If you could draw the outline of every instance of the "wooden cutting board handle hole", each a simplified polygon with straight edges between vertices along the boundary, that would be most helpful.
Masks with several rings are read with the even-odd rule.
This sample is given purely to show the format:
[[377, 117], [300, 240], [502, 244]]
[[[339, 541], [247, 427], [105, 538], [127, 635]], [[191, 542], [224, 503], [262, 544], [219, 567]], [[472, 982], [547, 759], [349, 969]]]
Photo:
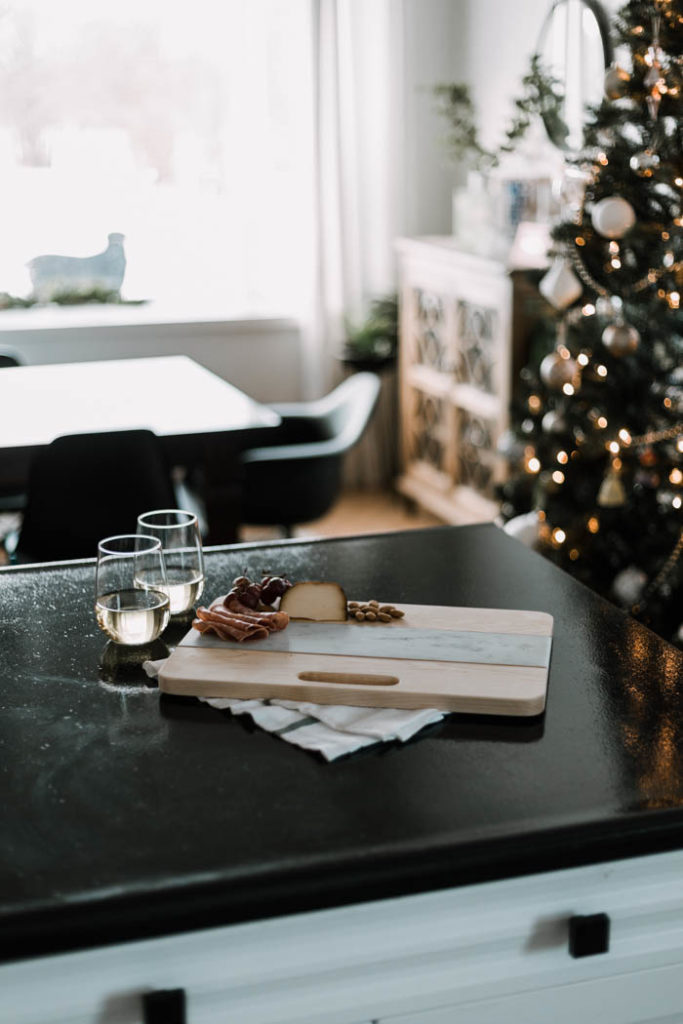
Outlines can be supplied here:
[[388, 675], [374, 675], [358, 673], [346, 673], [305, 671], [298, 673], [298, 678], [303, 681], [310, 682], [365, 685], [390, 686], [399, 684], [399, 677]]

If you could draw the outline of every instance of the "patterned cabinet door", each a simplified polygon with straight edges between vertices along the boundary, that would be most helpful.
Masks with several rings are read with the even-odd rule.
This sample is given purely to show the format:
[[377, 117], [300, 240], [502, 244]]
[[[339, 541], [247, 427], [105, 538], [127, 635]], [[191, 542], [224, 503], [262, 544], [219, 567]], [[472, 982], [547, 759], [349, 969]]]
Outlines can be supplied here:
[[495, 484], [500, 482], [502, 465], [497, 450], [498, 439], [506, 423], [509, 398], [508, 376], [509, 372], [509, 350], [505, 343], [506, 309], [499, 299], [506, 298], [505, 291], [493, 288], [486, 300], [458, 297], [456, 301], [456, 354], [454, 372], [453, 402], [456, 407], [456, 485], [466, 487], [489, 500], [495, 500]]
[[456, 427], [456, 465], [455, 478], [458, 485], [470, 488], [475, 492], [490, 500], [495, 500], [494, 486], [497, 481], [497, 465], [496, 440], [498, 432], [496, 421], [460, 407], [455, 413]]
[[494, 307], [474, 303], [464, 298], [457, 298], [456, 303], [456, 359], [454, 369], [456, 379], [459, 383], [468, 384], [485, 394], [496, 395], [500, 389], [498, 380], [500, 353], [500, 311]]
[[415, 476], [440, 491], [449, 491], [453, 486], [454, 468], [452, 439], [455, 428], [455, 411], [446, 390], [441, 394], [411, 385], [405, 390], [404, 397], [406, 415], [404, 419], [404, 455]]
[[498, 437], [507, 424], [512, 366], [511, 343], [512, 285], [503, 265], [457, 251], [450, 239], [400, 241], [401, 317], [400, 377], [403, 474], [398, 482], [399, 490], [450, 522], [491, 520], [496, 514], [495, 485], [502, 478], [503, 464], [496, 451]]
[[414, 347], [415, 356], [414, 365], [434, 370], [439, 373], [447, 371], [449, 364], [447, 310], [447, 300], [441, 295], [418, 287], [413, 290], [413, 299], [415, 307], [415, 315], [413, 323]]

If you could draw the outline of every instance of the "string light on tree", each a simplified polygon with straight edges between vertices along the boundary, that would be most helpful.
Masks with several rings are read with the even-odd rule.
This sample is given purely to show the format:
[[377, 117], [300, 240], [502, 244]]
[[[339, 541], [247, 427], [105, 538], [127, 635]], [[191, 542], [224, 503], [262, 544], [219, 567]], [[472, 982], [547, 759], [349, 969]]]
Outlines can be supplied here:
[[637, 174], [642, 177], [651, 178], [660, 164], [660, 157], [653, 149], [646, 149], [633, 155], [630, 159], [629, 164], [630, 168]]
[[599, 592], [625, 605], [655, 630], [683, 647], [683, 323], [680, 316], [683, 285], [683, 172], [680, 129], [683, 116], [683, 0], [629, 0], [616, 15], [612, 33], [622, 67], [613, 65], [604, 76], [605, 100], [588, 115], [584, 151], [575, 156], [576, 174], [561, 192], [561, 219], [552, 230], [552, 263], [539, 286], [558, 334], [554, 351], [533, 361], [524, 385], [520, 431], [533, 450], [523, 462], [524, 473], [502, 486], [513, 511], [543, 510], [536, 542], [544, 554]]

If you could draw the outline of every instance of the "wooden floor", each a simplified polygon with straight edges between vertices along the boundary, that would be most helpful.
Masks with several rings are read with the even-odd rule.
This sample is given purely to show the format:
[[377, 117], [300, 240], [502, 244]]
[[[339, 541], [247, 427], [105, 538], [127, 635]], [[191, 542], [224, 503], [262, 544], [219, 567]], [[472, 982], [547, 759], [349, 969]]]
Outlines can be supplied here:
[[[296, 538], [332, 537], [397, 531], [441, 525], [441, 520], [417, 508], [410, 508], [403, 498], [390, 491], [351, 491], [346, 493], [326, 516], [314, 522], [298, 526], [293, 533]], [[276, 528], [243, 526], [239, 535], [242, 541], [256, 541], [277, 538], [280, 534]]]
[[[294, 532], [294, 537], [302, 539], [357, 535], [407, 530], [442, 525], [440, 520], [426, 512], [408, 504], [403, 498], [390, 491], [363, 491], [347, 491], [326, 516], [314, 522], [298, 526]], [[278, 527], [243, 526], [240, 531], [240, 541], [247, 542], [279, 539], [282, 535]], [[2, 544], [2, 537], [19, 527], [21, 518], [18, 514], [0, 515], [0, 565], [7, 564], [8, 559]]]

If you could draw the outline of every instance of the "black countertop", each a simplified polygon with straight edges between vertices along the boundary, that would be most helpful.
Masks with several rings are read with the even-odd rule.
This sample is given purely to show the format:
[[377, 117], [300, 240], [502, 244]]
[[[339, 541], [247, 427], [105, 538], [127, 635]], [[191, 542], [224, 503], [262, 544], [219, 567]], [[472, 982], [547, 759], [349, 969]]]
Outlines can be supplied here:
[[0, 570], [0, 762], [3, 820], [0, 830], [0, 958], [23, 957], [666, 850], [683, 846], [683, 655], [493, 526], [474, 526], [335, 540], [209, 549], [207, 598], [222, 592], [234, 575], [279, 571], [293, 578], [337, 579], [351, 596], [392, 601], [544, 610], [556, 617], [547, 711], [528, 721], [453, 714], [406, 744], [379, 745], [331, 764], [190, 698], [161, 697], [139, 668], [137, 654], [106, 646], [92, 611], [94, 562]]

